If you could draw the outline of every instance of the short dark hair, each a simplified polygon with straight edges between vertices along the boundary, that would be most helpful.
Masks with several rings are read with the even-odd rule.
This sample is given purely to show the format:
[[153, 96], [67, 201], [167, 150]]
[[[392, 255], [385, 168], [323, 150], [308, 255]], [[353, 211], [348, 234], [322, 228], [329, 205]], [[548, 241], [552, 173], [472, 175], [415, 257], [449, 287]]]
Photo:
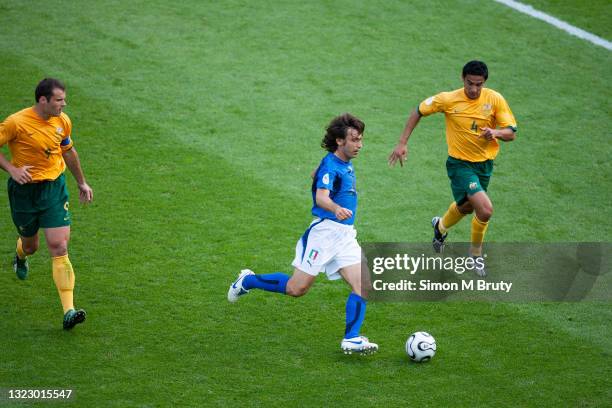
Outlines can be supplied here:
[[42, 96], [43, 96], [50, 100], [53, 94], [53, 89], [60, 89], [65, 92], [65, 87], [63, 83], [59, 80], [54, 78], [45, 78], [39, 82], [36, 88], [35, 93], [35, 99], [37, 104]]
[[349, 128], [353, 128], [359, 132], [359, 134], [363, 134], [365, 127], [364, 122], [349, 113], [345, 113], [334, 118], [329, 124], [326, 129], [326, 133], [322, 139], [321, 146], [322, 147], [330, 152], [334, 152], [337, 150], [338, 146], [336, 139], [345, 139]]
[[467, 63], [463, 68], [462, 74], [462, 78], [464, 78], [468, 75], [472, 75], [483, 76], [486, 81], [488, 78], [488, 70], [487, 66], [484, 62], [476, 60], [472, 60]]

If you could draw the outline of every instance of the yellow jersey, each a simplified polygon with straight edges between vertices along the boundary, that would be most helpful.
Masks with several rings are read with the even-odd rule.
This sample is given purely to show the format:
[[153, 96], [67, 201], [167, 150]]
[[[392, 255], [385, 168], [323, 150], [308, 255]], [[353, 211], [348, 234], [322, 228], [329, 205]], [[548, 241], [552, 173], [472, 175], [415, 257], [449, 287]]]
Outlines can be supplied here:
[[482, 127], [497, 128], [505, 128], [510, 127], [516, 132], [516, 121], [507, 103], [501, 94], [488, 88], [483, 88], [478, 99], [469, 99], [465, 93], [463, 88], [452, 91], [440, 93], [425, 100], [419, 104], [418, 109], [420, 115], [425, 116], [438, 112], [444, 112], [446, 125], [446, 139], [448, 147], [448, 153], [451, 157], [472, 162], [480, 162], [495, 158], [499, 150], [499, 144], [497, 140], [488, 141], [479, 135]]
[[66, 167], [62, 153], [72, 148], [73, 144], [71, 137], [72, 124], [68, 116], [63, 111], [59, 117], [52, 116], [46, 121], [39, 117], [34, 108], [30, 107], [13, 114], [0, 124], [0, 147], [8, 143], [11, 156], [11, 163], [18, 168], [25, 165], [34, 166], [28, 170], [34, 183], [47, 180], [54, 180], [62, 174]]

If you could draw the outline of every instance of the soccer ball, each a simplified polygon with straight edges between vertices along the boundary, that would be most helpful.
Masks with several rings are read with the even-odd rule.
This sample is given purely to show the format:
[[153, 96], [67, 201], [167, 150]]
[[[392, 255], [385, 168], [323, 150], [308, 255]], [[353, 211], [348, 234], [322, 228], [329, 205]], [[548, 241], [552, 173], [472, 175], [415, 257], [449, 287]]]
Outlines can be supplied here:
[[420, 331], [421, 332], [416, 332], [410, 335], [405, 346], [407, 355], [409, 356], [412, 361], [419, 362], [424, 362], [430, 360], [435, 355], [436, 349], [436, 342], [433, 336], [426, 332]]

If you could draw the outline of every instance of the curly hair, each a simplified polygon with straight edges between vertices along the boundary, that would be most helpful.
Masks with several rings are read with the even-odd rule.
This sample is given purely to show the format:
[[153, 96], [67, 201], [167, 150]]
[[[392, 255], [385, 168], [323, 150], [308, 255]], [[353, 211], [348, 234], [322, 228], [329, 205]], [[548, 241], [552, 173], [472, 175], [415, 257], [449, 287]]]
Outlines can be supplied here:
[[359, 134], [363, 134], [365, 127], [364, 122], [349, 113], [345, 113], [334, 118], [329, 124], [326, 129], [326, 133], [323, 138], [321, 143], [321, 147], [332, 153], [336, 151], [338, 147], [336, 140], [339, 139], [345, 139], [350, 128], [357, 130]]

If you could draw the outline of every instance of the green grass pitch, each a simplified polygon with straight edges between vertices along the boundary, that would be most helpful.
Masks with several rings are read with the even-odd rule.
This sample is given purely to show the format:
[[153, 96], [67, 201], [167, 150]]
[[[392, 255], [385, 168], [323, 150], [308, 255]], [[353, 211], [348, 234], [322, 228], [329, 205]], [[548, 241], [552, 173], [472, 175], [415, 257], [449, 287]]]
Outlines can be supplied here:
[[[288, 271], [295, 243], [310, 219], [310, 173], [324, 153], [318, 146], [326, 123], [335, 115], [349, 110], [366, 121], [365, 146], [356, 163], [361, 204], [357, 224], [360, 241], [430, 241], [429, 219], [445, 210], [451, 198], [444, 167], [446, 150], [442, 115], [423, 119], [411, 140], [407, 167], [390, 169], [385, 162], [412, 108], [431, 94], [460, 87], [460, 68], [474, 57], [487, 62], [491, 73], [487, 85], [505, 95], [520, 125], [516, 142], [503, 144], [490, 189], [496, 211], [486, 239], [496, 242], [534, 242], [611, 241], [612, 176], [610, 139], [612, 60], [610, 52], [494, 2], [485, 0], [445, 1], [182, 1], [23, 2], [0, 0], [0, 118], [32, 104], [34, 85], [46, 75], [65, 80], [76, 145], [96, 201], [86, 209], [76, 204], [76, 187], [70, 175], [74, 222], [69, 250], [77, 277], [76, 302], [88, 312], [88, 321], [71, 332], [61, 331], [61, 311], [45, 246], [31, 260], [30, 279], [17, 282], [11, 267], [15, 236], [4, 187], [0, 196], [0, 388], [73, 388], [77, 397], [64, 406], [99, 407], [218, 406], [410, 406], [429, 407], [452, 406], [609, 406], [612, 397], [611, 303], [370, 303], [363, 331], [382, 348], [371, 358], [349, 358], [339, 351], [348, 286], [320, 278], [307, 296], [297, 300], [274, 294], [252, 293], [236, 304], [226, 302], [226, 289], [241, 268], [250, 267], [257, 272]], [[533, 4], [610, 40], [610, 3], [568, 1], [569, 7], [542, 0]], [[437, 337], [438, 355], [428, 364], [409, 364], [402, 348], [408, 334], [425, 329]], [[467, 239], [470, 225], [465, 221], [452, 232], [454, 239]]]

